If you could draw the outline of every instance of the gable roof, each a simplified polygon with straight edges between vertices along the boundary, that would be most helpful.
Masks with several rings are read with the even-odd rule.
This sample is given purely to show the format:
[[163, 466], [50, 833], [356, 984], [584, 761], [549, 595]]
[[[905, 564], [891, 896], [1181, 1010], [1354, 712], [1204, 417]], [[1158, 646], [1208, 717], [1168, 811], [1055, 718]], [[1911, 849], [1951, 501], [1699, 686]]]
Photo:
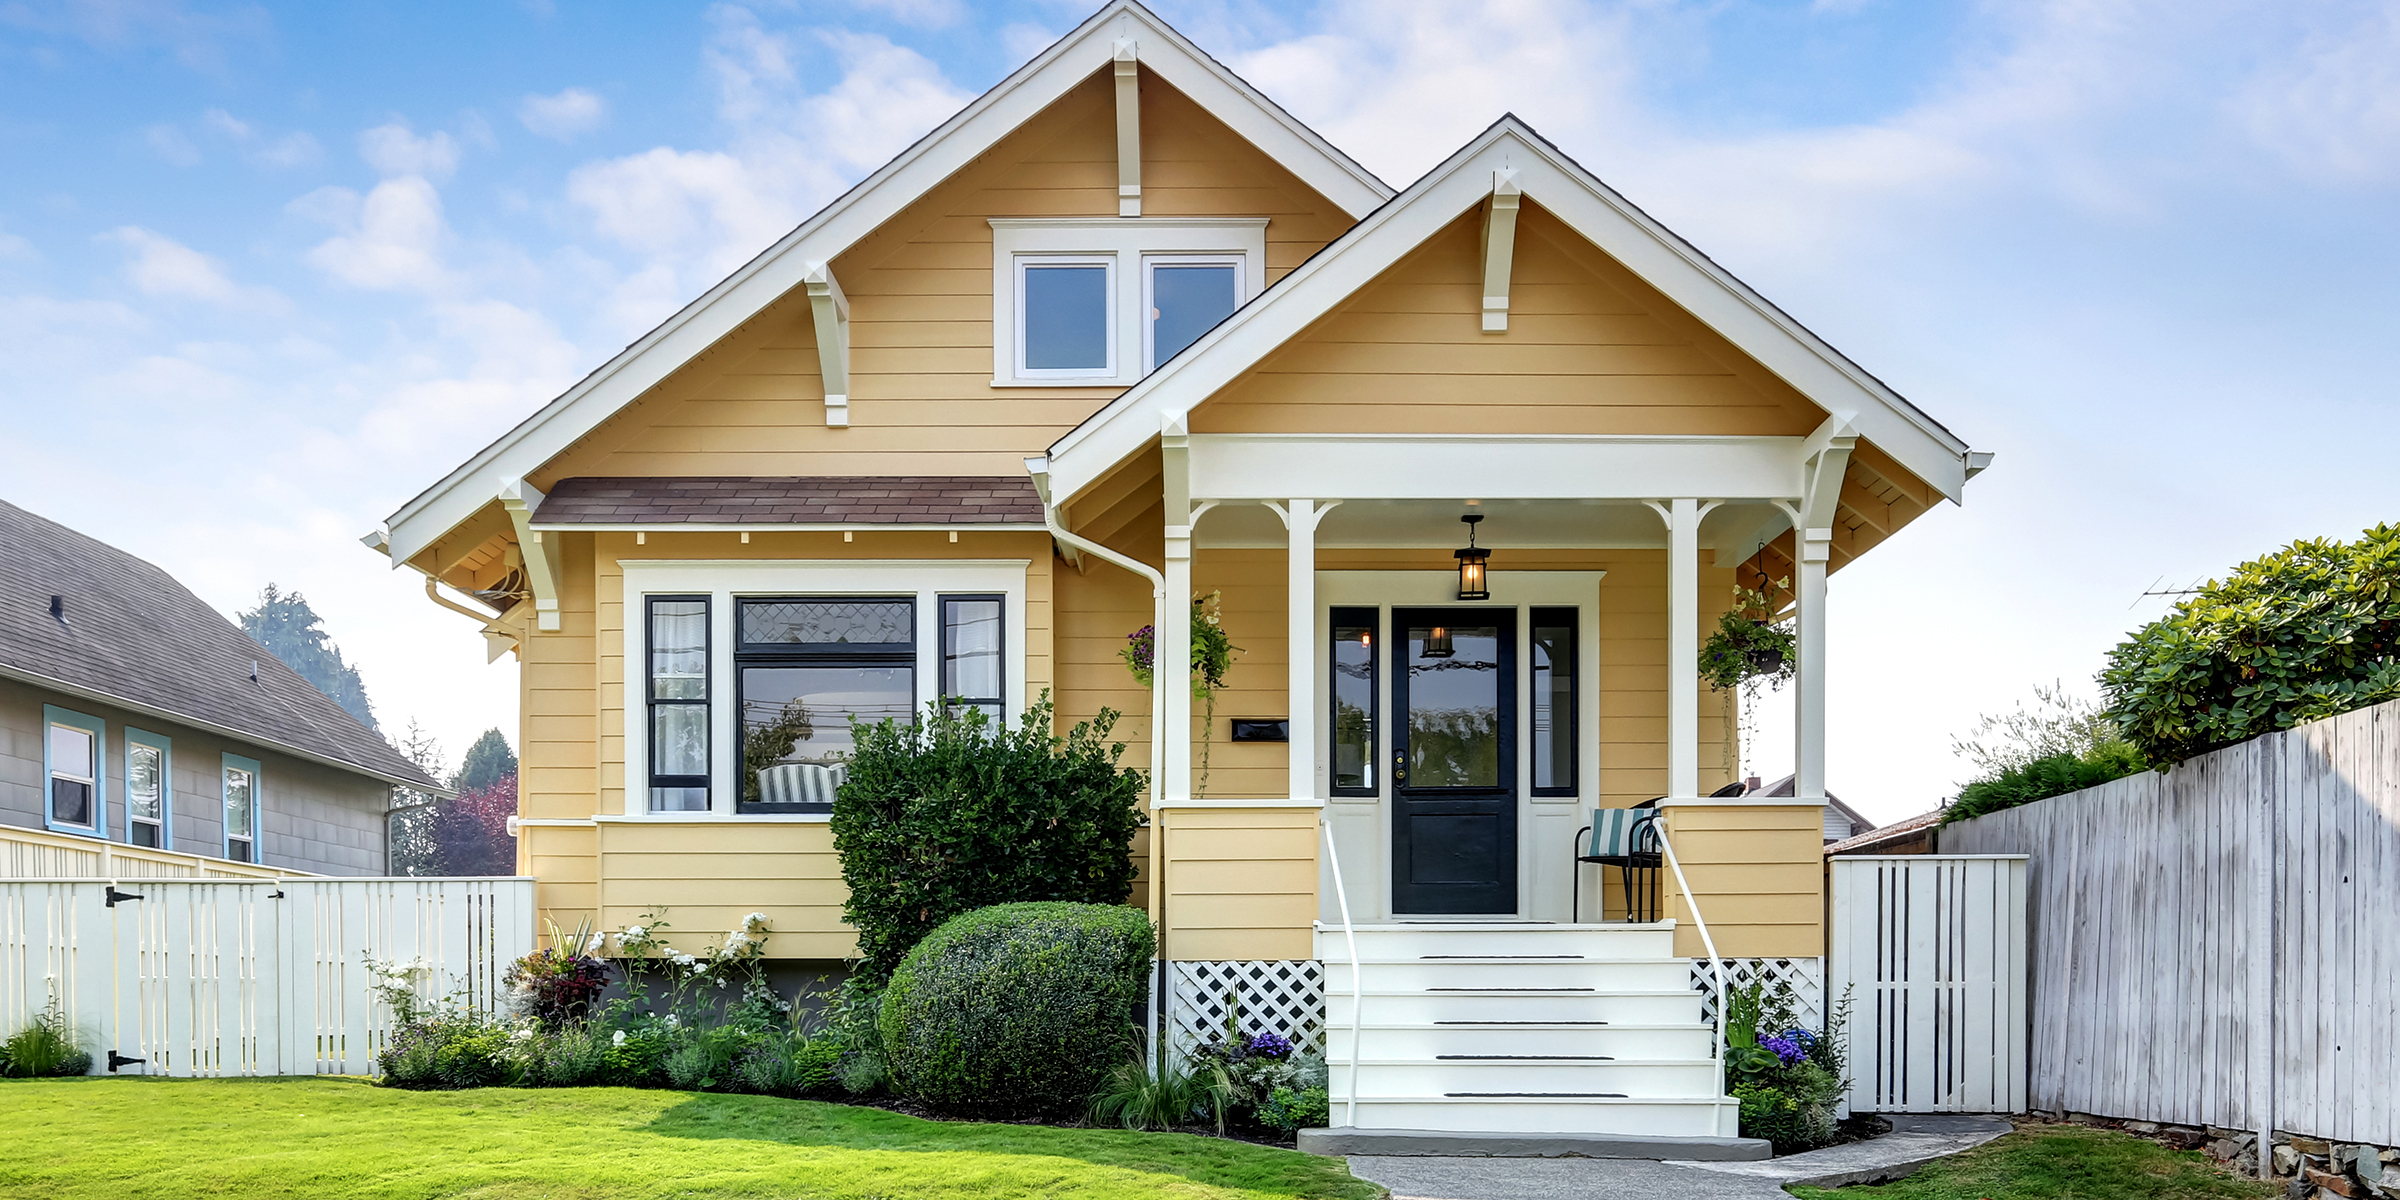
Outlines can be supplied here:
[[395, 512], [387, 521], [388, 552], [396, 565], [407, 560], [494, 499], [502, 485], [531, 473], [804, 280], [810, 264], [832, 260], [1099, 70], [1110, 67], [1118, 40], [1136, 40], [1140, 62], [1355, 218], [1388, 201], [1393, 190], [1133, 0], [1112, 0], [1085, 22], [742, 267]]
[[[159, 567], [52, 521], [0, 501], [0, 595], [0, 676], [213, 732], [392, 784], [444, 795], [446, 790], [362, 723]], [[51, 614], [53, 596], [59, 598], [64, 620]]]
[[1514, 170], [1522, 192], [1829, 413], [1844, 415], [1860, 434], [1949, 499], [1958, 500], [1969, 472], [1967, 444], [1568, 157], [1510, 113], [1178, 355], [1053, 444], [1049, 458], [1055, 496], [1064, 501], [1159, 435], [1163, 418], [1190, 412], [1491, 194], [1495, 170]]

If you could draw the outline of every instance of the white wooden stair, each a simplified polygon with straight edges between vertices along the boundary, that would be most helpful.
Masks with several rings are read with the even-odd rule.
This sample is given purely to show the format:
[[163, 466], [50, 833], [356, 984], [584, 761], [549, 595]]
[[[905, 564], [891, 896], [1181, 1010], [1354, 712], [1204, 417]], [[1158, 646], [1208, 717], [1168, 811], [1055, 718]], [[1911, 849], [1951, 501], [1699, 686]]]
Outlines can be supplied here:
[[1690, 987], [1690, 960], [1673, 957], [1673, 923], [1592, 925], [1424, 922], [1357, 926], [1358, 1010], [1355, 1111], [1351, 1107], [1353, 983], [1350, 946], [1339, 926], [1319, 925], [1315, 951], [1324, 968], [1333, 1124], [1375, 1129], [1728, 1137], [1736, 1135], [1738, 1103], [1718, 1093], [1711, 1031], [1702, 1021], [1702, 996]]

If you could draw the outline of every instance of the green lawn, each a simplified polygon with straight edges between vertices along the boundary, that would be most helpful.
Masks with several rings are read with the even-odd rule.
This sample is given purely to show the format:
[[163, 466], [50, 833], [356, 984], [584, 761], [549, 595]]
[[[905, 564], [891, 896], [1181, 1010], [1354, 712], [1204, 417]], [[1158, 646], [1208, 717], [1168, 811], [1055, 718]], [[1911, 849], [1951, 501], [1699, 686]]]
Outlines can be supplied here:
[[1889, 1184], [1838, 1189], [1792, 1188], [1804, 1200], [2251, 1200], [2282, 1195], [2282, 1187], [2228, 1175], [2199, 1151], [2179, 1152], [2117, 1131], [2070, 1125], [2044, 1125], [2025, 1128], [1966, 1153], [1932, 1163], [1906, 1179]]
[[592, 1200], [649, 1197], [823, 1197], [844, 1200], [899, 1200], [903, 1197], [1318, 1197], [1372, 1200], [1382, 1189], [1351, 1177], [1341, 1160], [1196, 1136], [927, 1121], [873, 1109], [755, 1097], [623, 1089], [398, 1091], [351, 1079], [231, 1080], [90, 1079], [0, 1082], [0, 1128], [8, 1129], [7, 1152], [0, 1155], [0, 1195], [69, 1198], [193, 1197], [474, 1197], [478, 1200]]

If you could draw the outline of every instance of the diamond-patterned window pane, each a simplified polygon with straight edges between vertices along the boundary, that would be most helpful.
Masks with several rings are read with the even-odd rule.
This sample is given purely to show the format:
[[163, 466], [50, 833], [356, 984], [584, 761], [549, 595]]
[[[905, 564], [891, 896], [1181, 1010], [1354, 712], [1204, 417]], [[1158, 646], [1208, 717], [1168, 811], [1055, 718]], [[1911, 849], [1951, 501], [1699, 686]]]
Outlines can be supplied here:
[[741, 606], [741, 641], [747, 645], [849, 645], [883, 647], [914, 644], [914, 602], [906, 599], [858, 600], [827, 600], [774, 600], [744, 601]]

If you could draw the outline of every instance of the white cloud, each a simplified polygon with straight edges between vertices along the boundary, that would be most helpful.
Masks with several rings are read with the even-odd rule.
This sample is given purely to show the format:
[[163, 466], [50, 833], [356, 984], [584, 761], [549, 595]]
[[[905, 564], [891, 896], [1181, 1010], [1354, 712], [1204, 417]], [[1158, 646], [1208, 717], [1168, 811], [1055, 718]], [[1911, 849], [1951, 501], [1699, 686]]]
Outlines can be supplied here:
[[404, 176], [445, 177], [457, 167], [459, 154], [457, 142], [446, 132], [438, 131], [426, 136], [418, 136], [404, 122], [393, 122], [366, 130], [359, 135], [359, 152], [365, 161], [387, 177]]
[[27, 261], [37, 260], [40, 256], [29, 240], [0, 229], [0, 260], [13, 259]]
[[160, 157], [175, 166], [188, 167], [196, 165], [203, 160], [199, 150], [181, 130], [169, 123], [150, 126], [145, 132], [145, 140]]
[[340, 232], [307, 252], [306, 261], [349, 284], [366, 289], [446, 292], [457, 282], [441, 255], [450, 238], [438, 192], [421, 176], [409, 175], [381, 182], [362, 198], [344, 189], [324, 188], [294, 202], [294, 209], [308, 215], [333, 218]]
[[2298, 54], [2261, 72], [2229, 105], [2236, 120], [2245, 125], [2259, 143], [2307, 174], [2353, 179], [2389, 178], [2400, 171], [2400, 8], [2387, 7], [2364, 14], [2354, 25], [2315, 32]]
[[211, 108], [203, 114], [201, 124], [211, 131], [235, 143], [244, 159], [254, 164], [281, 168], [294, 166], [313, 161], [321, 155], [321, 147], [314, 137], [301, 130], [270, 138], [261, 133], [257, 127], [221, 109]]
[[607, 117], [606, 101], [597, 94], [582, 88], [570, 87], [552, 95], [529, 95], [522, 100], [518, 108], [519, 121], [530, 131], [541, 136], [565, 142], [599, 127]]
[[1056, 42], [1060, 35], [1041, 25], [1019, 22], [1005, 26], [1000, 32], [1001, 45], [1013, 63], [1021, 63], [1030, 60]]
[[102, 237], [125, 247], [133, 254], [125, 266], [126, 277], [138, 290], [147, 296], [201, 300], [230, 307], [266, 311], [281, 311], [285, 305], [281, 296], [270, 289], [240, 286], [227, 276], [220, 261], [153, 231], [137, 226], [124, 226]]
[[967, 13], [966, 6], [959, 0], [849, 0], [850, 6], [855, 9], [879, 14], [905, 25], [930, 29], [946, 28], [959, 22]]

